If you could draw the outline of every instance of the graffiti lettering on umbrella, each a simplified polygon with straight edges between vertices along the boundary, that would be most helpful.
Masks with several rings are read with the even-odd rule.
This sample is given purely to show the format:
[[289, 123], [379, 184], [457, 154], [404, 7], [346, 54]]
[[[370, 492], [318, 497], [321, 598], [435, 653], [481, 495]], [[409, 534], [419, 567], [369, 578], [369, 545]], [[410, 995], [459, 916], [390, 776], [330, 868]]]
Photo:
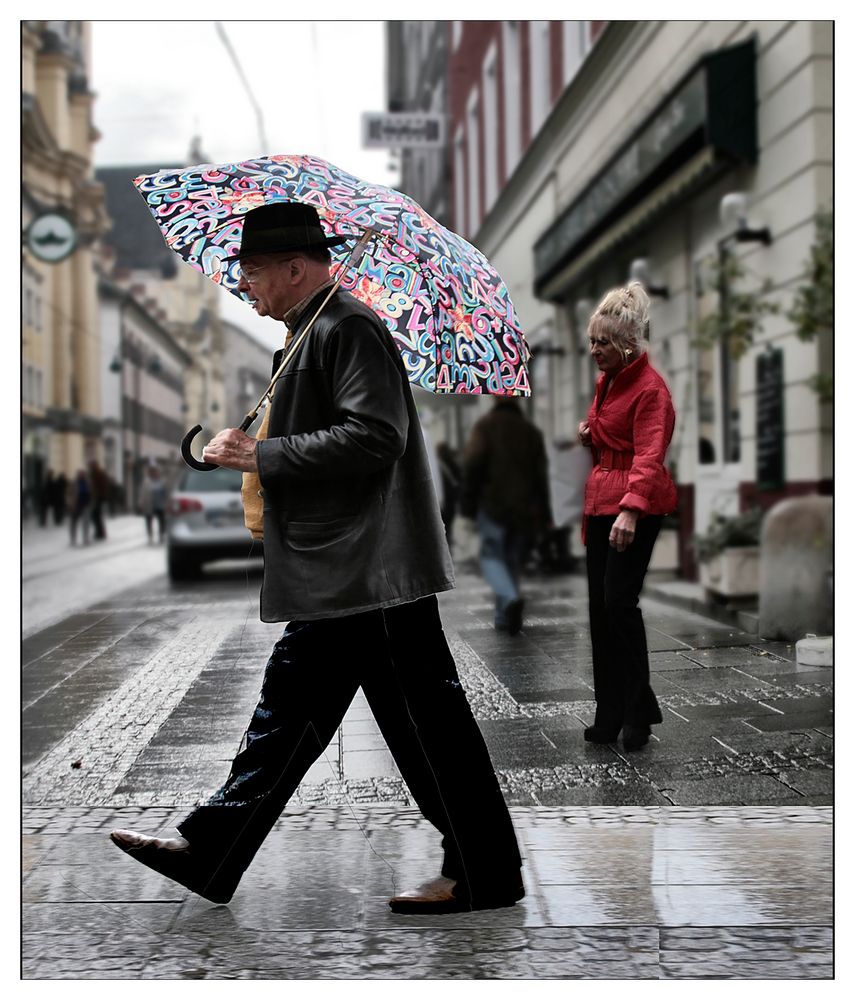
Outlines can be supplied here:
[[[357, 267], [342, 278], [342, 287], [370, 306], [386, 323], [401, 352], [411, 381], [433, 392], [529, 395], [527, 366], [530, 354], [505, 284], [481, 251], [437, 222], [413, 200], [389, 187], [365, 182], [317, 157], [281, 154], [228, 164], [196, 166], [185, 170], [163, 170], [134, 180], [170, 247], [188, 263], [237, 296], [240, 268], [238, 260], [224, 265], [223, 260], [239, 250], [244, 215], [253, 209], [276, 200], [293, 200], [315, 206], [327, 235], [359, 238], [367, 229], [374, 235], [373, 243]], [[351, 249], [346, 245], [332, 249], [333, 263], [346, 268]]]

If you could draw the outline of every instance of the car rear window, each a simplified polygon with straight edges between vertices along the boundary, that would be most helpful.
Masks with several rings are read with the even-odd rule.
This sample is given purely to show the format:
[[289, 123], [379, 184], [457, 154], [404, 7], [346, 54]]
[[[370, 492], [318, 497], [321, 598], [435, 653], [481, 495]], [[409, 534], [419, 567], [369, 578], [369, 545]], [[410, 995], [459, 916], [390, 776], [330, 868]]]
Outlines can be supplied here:
[[239, 492], [242, 484], [242, 475], [239, 471], [221, 467], [205, 472], [188, 469], [178, 481], [178, 490], [186, 492], [221, 492], [226, 491]]

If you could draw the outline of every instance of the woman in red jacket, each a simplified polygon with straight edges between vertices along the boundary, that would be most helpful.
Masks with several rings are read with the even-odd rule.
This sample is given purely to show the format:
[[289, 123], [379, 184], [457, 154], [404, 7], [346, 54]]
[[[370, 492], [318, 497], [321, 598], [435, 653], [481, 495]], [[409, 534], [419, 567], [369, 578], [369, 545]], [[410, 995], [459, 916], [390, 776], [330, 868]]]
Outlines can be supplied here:
[[587, 420], [578, 425], [580, 443], [592, 449], [594, 466], [586, 484], [583, 532], [586, 548], [596, 707], [595, 723], [583, 733], [588, 742], [613, 743], [623, 729], [624, 749], [636, 750], [648, 743], [651, 724], [662, 722], [661, 712], [649, 682], [649, 667], [645, 631], [638, 600], [663, 515], [674, 512], [677, 502], [676, 487], [663, 463], [676, 421], [670, 393], [662, 377], [650, 366], [646, 352], [649, 300], [641, 285], [637, 281], [624, 288], [614, 289], [605, 296], [590, 319], [588, 329], [590, 352], [600, 371]]

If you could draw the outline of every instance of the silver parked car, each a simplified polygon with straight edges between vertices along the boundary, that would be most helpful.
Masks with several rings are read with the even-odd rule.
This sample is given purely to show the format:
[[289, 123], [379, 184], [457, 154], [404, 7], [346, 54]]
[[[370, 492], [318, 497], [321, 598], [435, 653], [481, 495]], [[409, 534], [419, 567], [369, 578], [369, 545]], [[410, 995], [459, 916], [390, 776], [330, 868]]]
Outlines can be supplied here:
[[221, 559], [242, 559], [260, 556], [262, 552], [261, 540], [254, 541], [245, 525], [240, 492], [242, 479], [241, 472], [223, 467], [204, 472], [187, 468], [180, 474], [167, 506], [167, 560], [169, 577], [173, 580], [185, 580], [198, 576], [203, 564]]

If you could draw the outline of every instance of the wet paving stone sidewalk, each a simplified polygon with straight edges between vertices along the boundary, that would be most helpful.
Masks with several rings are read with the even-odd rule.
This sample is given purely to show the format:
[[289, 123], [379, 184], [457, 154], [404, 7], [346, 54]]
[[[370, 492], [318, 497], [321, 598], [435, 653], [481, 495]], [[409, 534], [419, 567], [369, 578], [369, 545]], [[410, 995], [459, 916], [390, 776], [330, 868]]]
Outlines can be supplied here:
[[166, 831], [179, 816], [180, 809], [34, 808], [25, 810], [23, 976], [28, 979], [824, 979], [832, 977], [831, 810], [823, 807], [717, 809], [668, 807], [516, 808], [512, 811], [524, 857], [525, 899], [512, 908], [446, 916], [414, 917], [392, 914], [385, 901], [391, 894], [433, 875], [440, 862], [438, 835], [416, 810], [376, 806], [289, 808], [266, 841], [229, 906], [214, 906], [137, 864], [110, 844], [106, 833], [116, 825]]
[[[651, 678], [665, 717], [646, 748], [637, 753], [585, 743], [581, 732], [593, 721], [594, 701], [584, 581], [573, 577], [527, 581], [527, 617], [521, 634], [512, 638], [492, 630], [490, 596], [480, 578], [463, 574], [455, 591], [442, 596], [443, 620], [462, 680], [510, 805], [830, 805], [833, 800], [833, 668], [799, 668], [793, 645], [771, 642], [655, 600], [643, 600], [650, 646]], [[173, 591], [163, 582], [140, 594], [118, 596], [42, 631], [25, 641], [23, 682], [24, 800], [31, 804], [156, 806], [164, 799], [190, 806], [220, 786], [255, 703], [263, 665], [282, 627], [258, 622], [255, 586], [211, 580], [193, 590]], [[335, 739], [301, 785], [296, 803], [382, 802], [410, 806], [412, 801], [360, 693]]]

